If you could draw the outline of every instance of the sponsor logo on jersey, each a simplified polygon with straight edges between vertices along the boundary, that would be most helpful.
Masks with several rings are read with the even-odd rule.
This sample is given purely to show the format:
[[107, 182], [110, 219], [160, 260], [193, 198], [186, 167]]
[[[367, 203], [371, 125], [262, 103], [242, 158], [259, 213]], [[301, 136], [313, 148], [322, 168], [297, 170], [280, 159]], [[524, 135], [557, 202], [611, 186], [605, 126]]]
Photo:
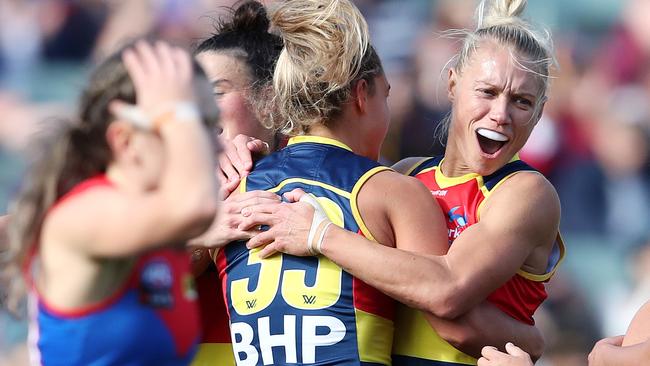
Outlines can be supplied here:
[[448, 225], [448, 233], [449, 243], [453, 242], [465, 229], [468, 225], [468, 221], [467, 217], [465, 213], [465, 208], [462, 206], [456, 206], [450, 209], [447, 214], [450, 225]]
[[168, 263], [163, 260], [156, 260], [146, 264], [141, 273], [140, 282], [140, 301], [145, 304], [158, 308], [171, 308], [173, 305], [173, 297], [172, 293], [173, 281], [172, 271]]

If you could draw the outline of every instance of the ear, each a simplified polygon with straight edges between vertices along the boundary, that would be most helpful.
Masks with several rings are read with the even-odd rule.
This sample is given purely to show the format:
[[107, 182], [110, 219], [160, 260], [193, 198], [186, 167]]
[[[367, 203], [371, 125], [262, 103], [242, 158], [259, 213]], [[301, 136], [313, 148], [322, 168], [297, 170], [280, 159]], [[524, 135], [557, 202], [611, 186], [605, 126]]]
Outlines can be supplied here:
[[126, 153], [131, 142], [131, 139], [133, 135], [133, 128], [130, 123], [118, 120], [111, 123], [108, 125], [106, 133], [106, 139], [113, 155], [115, 160], [119, 160]]
[[448, 98], [450, 102], [453, 102], [455, 98], [455, 88], [457, 84], [458, 80], [457, 81], [458, 75], [454, 68], [450, 68], [448, 74]]
[[356, 107], [360, 114], [365, 114], [368, 108], [369, 86], [367, 81], [363, 79], [359, 79], [361, 80], [357, 81], [353, 88], [355, 99], [354, 103]]

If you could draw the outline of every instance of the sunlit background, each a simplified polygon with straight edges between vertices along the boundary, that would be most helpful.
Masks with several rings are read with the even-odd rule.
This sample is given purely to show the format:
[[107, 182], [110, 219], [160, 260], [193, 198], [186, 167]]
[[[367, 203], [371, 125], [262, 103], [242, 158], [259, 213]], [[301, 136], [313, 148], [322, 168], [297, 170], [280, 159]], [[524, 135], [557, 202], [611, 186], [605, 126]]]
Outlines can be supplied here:
[[[547, 27], [553, 32], [559, 64], [543, 118], [521, 156], [544, 173], [558, 189], [562, 204], [562, 230], [568, 246], [568, 256], [549, 286], [550, 297], [535, 316], [546, 337], [547, 350], [539, 365], [585, 365], [588, 352], [599, 337], [624, 333], [633, 314], [650, 296], [650, 178], [649, 174], [650, 85], [650, 0], [529, 0], [528, 18]], [[213, 22], [232, 1], [179, 0], [0, 0], [0, 214], [4, 214], [20, 183], [30, 136], [48, 121], [47, 117], [73, 115], [78, 94], [91, 65], [127, 39], [152, 34], [190, 47], [210, 32]], [[458, 41], [440, 37], [441, 30], [471, 28], [475, 0], [368, 0], [356, 2], [368, 19], [375, 45], [381, 55], [392, 89], [391, 94], [392, 126], [383, 148], [383, 159], [387, 164], [404, 157], [439, 153], [443, 150], [435, 127], [448, 110], [445, 93], [446, 66], [456, 50]], [[25, 365], [26, 322], [0, 312], [0, 365]]]

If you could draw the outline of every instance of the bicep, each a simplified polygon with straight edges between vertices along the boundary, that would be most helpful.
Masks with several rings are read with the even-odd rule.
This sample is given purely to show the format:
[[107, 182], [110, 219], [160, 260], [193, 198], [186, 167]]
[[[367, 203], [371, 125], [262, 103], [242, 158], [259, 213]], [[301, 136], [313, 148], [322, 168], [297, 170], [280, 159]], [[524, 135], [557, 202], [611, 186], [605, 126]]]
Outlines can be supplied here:
[[442, 211], [434, 198], [425, 186], [414, 178], [408, 178], [407, 184], [404, 184], [404, 189], [389, 204], [389, 219], [394, 229], [397, 248], [421, 254], [438, 255], [445, 255], [449, 248], [446, 223]]
[[375, 238], [378, 242], [404, 250], [424, 254], [442, 255], [448, 250], [446, 228], [441, 211], [436, 202], [424, 185], [414, 178], [403, 176], [391, 171], [386, 171], [373, 176], [366, 184], [359, 194], [359, 208], [363, 218]]
[[557, 197], [551, 189], [531, 174], [514, 182], [515, 178], [510, 186], [504, 187], [493, 195], [489, 207], [485, 209], [479, 222], [467, 228], [454, 242], [447, 256], [448, 262], [459, 289], [458, 302], [475, 305], [508, 280], [523, 266], [536, 248], [550, 248], [557, 233], [557, 227], [559, 220], [559, 205], [556, 201]]

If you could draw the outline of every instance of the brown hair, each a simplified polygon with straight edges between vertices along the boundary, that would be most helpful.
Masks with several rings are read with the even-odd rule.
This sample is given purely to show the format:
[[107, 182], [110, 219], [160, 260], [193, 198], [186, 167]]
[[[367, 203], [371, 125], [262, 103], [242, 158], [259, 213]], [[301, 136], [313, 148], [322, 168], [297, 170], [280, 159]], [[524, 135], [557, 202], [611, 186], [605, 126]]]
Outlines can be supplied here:
[[[21, 277], [20, 272], [30, 250], [38, 240], [40, 229], [47, 211], [53, 204], [73, 187], [85, 179], [104, 172], [113, 157], [106, 138], [107, 127], [114, 119], [108, 108], [110, 101], [119, 100], [132, 104], [136, 104], [136, 94], [133, 83], [122, 61], [122, 49], [108, 58], [95, 69], [81, 96], [78, 119], [68, 121], [62, 120], [54, 121], [34, 145], [39, 147], [34, 155], [20, 192], [10, 210], [11, 222], [8, 229], [9, 239], [9, 246], [0, 258], [3, 269], [0, 274], [1, 290], [6, 292], [1, 297], [7, 301], [9, 306], [17, 304], [22, 287], [21, 283], [15, 280]], [[203, 115], [204, 123], [211, 125], [217, 121], [218, 115], [209, 91], [208, 82], [198, 64], [194, 63], [197, 93], [200, 109]]]

